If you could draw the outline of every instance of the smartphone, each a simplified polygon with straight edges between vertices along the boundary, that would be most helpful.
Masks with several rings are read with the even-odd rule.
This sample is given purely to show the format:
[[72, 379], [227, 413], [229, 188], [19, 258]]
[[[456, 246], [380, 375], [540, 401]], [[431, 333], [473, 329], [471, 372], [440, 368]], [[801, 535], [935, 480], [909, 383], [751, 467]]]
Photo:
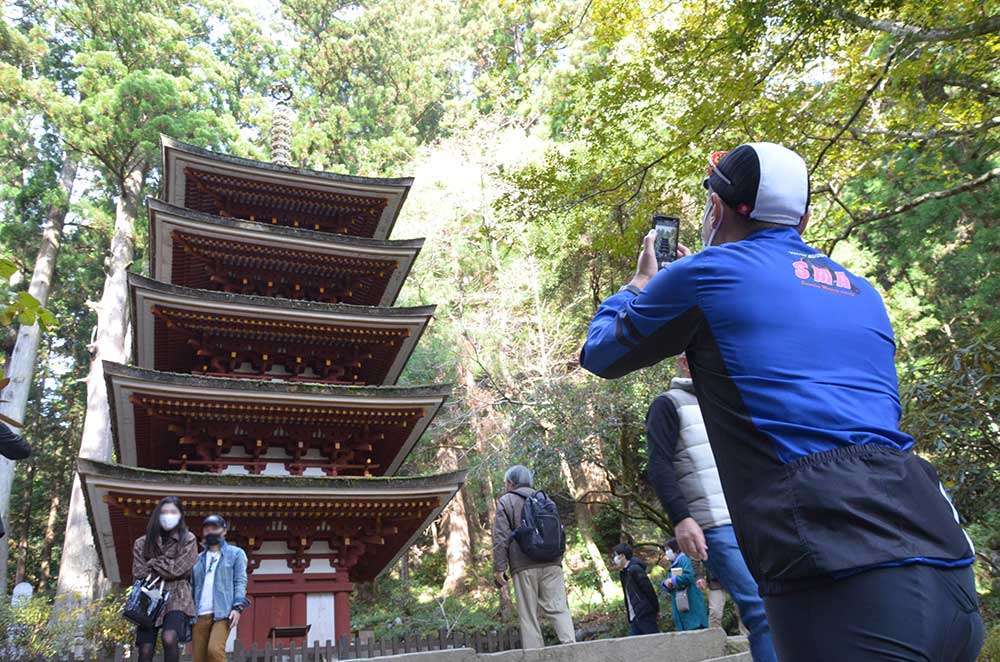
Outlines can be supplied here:
[[676, 260], [680, 219], [660, 214], [654, 214], [652, 218], [652, 227], [656, 231], [655, 248], [657, 260], [661, 268]]

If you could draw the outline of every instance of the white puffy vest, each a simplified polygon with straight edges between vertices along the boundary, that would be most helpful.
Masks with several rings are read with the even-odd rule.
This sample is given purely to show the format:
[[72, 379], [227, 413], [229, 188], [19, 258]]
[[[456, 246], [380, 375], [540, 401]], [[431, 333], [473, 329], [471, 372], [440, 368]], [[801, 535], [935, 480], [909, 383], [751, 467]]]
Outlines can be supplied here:
[[676, 407], [679, 420], [679, 433], [673, 461], [679, 487], [686, 500], [690, 514], [703, 529], [715, 527], [732, 523], [699, 405], [694, 393], [691, 379], [674, 378], [666, 395]]

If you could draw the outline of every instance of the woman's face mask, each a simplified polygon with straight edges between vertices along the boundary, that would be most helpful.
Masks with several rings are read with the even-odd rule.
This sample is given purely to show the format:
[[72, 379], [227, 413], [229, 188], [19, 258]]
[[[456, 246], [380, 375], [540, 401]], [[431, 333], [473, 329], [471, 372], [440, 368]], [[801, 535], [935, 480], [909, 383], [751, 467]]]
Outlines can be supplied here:
[[668, 548], [665, 552], [665, 556], [668, 561], [672, 563], [676, 558], [676, 555], [672, 549]]
[[181, 517], [179, 513], [161, 513], [159, 517], [160, 526], [166, 531], [172, 530], [179, 524]]
[[624, 564], [624, 559], [622, 555], [617, 554], [613, 556], [612, 561], [615, 567], [622, 567]]

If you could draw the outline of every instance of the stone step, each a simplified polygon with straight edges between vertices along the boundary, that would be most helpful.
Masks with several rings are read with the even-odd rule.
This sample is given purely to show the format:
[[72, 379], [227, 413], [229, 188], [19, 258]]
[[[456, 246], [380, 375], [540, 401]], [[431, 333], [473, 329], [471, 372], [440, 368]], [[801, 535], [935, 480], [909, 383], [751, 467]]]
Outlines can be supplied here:
[[746, 651], [732, 654], [724, 631], [719, 628], [684, 632], [677, 632], [589, 641], [529, 650], [515, 650], [496, 653], [479, 654], [468, 648], [405, 654], [373, 658], [394, 662], [751, 662], [750, 654]]
[[732, 636], [727, 637], [726, 646], [727, 653], [735, 653], [749, 651], [750, 647], [748, 637], [740, 635]]
[[727, 655], [725, 632], [719, 628], [684, 632], [674, 632], [581, 642], [532, 650], [519, 650], [477, 655], [478, 662], [702, 662]]

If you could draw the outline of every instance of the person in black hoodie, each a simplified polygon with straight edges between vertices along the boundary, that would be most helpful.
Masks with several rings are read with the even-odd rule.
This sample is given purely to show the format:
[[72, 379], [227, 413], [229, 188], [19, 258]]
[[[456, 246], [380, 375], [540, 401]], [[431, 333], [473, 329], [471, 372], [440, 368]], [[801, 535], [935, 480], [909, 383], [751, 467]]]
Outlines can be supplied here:
[[13, 461], [27, 459], [31, 454], [31, 449], [28, 443], [21, 437], [12, 431], [6, 424], [0, 423], [0, 454], [8, 459]]
[[626, 544], [619, 544], [612, 549], [612, 563], [619, 570], [625, 601], [630, 635], [641, 635], [658, 633], [659, 600], [648, 576], [645, 564], [634, 555], [631, 547]]
[[[20, 436], [15, 433], [5, 423], [0, 423], [0, 455], [12, 461], [22, 460], [28, 458], [31, 454], [31, 448], [27, 442]], [[0, 519], [0, 538], [3, 538], [6, 534], [2, 519]]]

